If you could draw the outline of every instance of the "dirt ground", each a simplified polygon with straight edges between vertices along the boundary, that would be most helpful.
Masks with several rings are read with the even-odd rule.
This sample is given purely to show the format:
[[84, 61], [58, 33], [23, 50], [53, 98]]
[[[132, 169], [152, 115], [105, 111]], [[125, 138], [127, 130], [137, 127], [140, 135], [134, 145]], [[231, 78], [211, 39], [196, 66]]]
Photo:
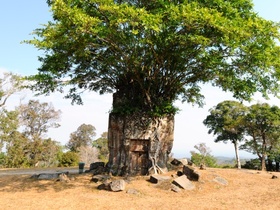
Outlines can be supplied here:
[[[178, 193], [165, 189], [149, 182], [149, 176], [132, 178], [126, 186], [126, 191], [114, 192], [102, 190], [98, 190], [97, 187], [100, 183], [91, 182], [92, 174], [81, 174], [71, 175], [76, 178], [67, 183], [50, 180], [35, 180], [30, 178], [30, 175], [12, 175], [0, 176], [0, 209], [21, 209], [38, 210], [45, 209], [49, 210], [62, 209], [92, 209], [103, 210], [107, 209], [114, 210], [165, 210], [192, 209], [196, 210], [205, 209], [216, 209], [245, 210], [250, 209], [259, 210], [263, 209], [268, 210], [280, 209], [280, 173], [276, 172], [268, 173], [248, 170], [226, 169], [208, 169], [199, 171], [203, 180], [194, 183], [196, 188], [190, 191], [182, 190]], [[228, 185], [223, 185], [212, 180], [215, 176], [220, 176], [228, 181]], [[127, 193], [127, 189], [135, 189], [140, 193], [136, 194], [131, 194]], [[277, 176], [277, 179], [272, 179], [273, 174]], [[173, 171], [167, 174], [169, 175], [177, 173]]]

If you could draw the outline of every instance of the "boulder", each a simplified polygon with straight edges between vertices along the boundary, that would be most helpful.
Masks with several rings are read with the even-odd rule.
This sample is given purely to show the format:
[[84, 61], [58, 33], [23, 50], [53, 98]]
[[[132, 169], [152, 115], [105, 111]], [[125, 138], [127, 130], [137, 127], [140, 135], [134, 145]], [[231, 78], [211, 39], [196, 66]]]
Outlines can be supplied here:
[[193, 190], [195, 187], [193, 183], [188, 179], [186, 175], [183, 175], [179, 177], [175, 179], [174, 179], [172, 183], [177, 186], [186, 190]]
[[67, 182], [71, 181], [70, 180], [68, 176], [64, 173], [63, 173], [59, 175], [58, 181]]
[[100, 175], [95, 175], [92, 177], [92, 181], [96, 183], [99, 182], [103, 182], [108, 180], [109, 178], [110, 180], [110, 176], [108, 175], [104, 175], [98, 174]]
[[278, 178], [275, 174], [274, 176], [273, 174], [272, 179], [277, 179]]
[[199, 181], [200, 177], [200, 173], [196, 171], [197, 170], [193, 167], [188, 165], [184, 165], [183, 168], [183, 174], [185, 174], [189, 180], [195, 181]]
[[179, 159], [174, 158], [170, 163], [173, 165], [178, 166], [182, 164], [181, 161], [177, 160]]
[[216, 177], [212, 180], [222, 185], [228, 185], [228, 181], [225, 179], [221, 177], [218, 176]]
[[103, 167], [104, 168], [105, 167], [105, 163], [103, 162], [95, 162], [90, 164], [90, 170], [89, 168], [90, 172], [92, 170], [98, 169], [98, 167]]
[[182, 191], [181, 190], [180, 187], [179, 187], [174, 184], [172, 184], [171, 187], [171, 191], [178, 193]]
[[186, 158], [181, 159], [179, 160], [182, 164], [183, 165], [188, 165], [188, 161], [189, 162]]
[[95, 169], [91, 170], [91, 171], [93, 175], [104, 174], [102, 173], [106, 172], [106, 168], [102, 166], [99, 166]]
[[110, 189], [114, 192], [123, 191], [125, 190], [125, 186], [126, 184], [124, 180], [122, 179], [118, 179], [120, 180], [115, 180], [110, 183]]
[[152, 183], [159, 184], [157, 183], [169, 182], [171, 181], [171, 177], [167, 176], [159, 175], [160, 174], [155, 174], [150, 176], [150, 180], [148, 180]]

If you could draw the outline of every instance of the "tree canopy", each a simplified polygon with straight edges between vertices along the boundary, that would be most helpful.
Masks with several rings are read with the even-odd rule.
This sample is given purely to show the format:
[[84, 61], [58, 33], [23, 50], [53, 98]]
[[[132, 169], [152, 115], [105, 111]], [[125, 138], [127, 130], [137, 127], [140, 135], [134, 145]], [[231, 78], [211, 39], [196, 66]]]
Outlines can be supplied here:
[[245, 129], [244, 122], [244, 118], [247, 113], [247, 107], [240, 103], [236, 101], [223, 101], [213, 108], [209, 110], [210, 113], [203, 122], [209, 129], [208, 133], [210, 134], [213, 133], [216, 137], [215, 142], [219, 142], [221, 141], [225, 142], [230, 141], [234, 144], [235, 152], [236, 156], [237, 166], [240, 170], [241, 166], [238, 150], [238, 142], [244, 139]]
[[84, 90], [97, 91], [101, 94], [114, 92], [119, 94], [122, 99], [119, 103], [114, 105], [112, 112], [133, 112], [141, 110], [155, 114], [176, 113], [173, 103], [177, 99], [193, 103], [203, 104], [203, 96], [200, 91], [202, 84], [209, 83], [231, 93], [238, 99], [249, 100], [252, 95], [259, 90], [265, 97], [270, 93], [276, 94], [278, 90], [280, 53], [278, 44], [279, 38], [279, 24], [262, 18], [253, 10], [253, 4], [251, 0], [163, 0], [156, 1], [144, 0], [135, 1], [131, 0], [48, 0], [54, 20], [50, 21], [41, 28], [34, 30], [34, 40], [25, 41], [46, 53], [39, 58], [42, 65], [38, 70], [38, 74], [31, 77], [36, 83], [32, 85], [33, 90], [37, 90], [41, 94], [47, 94], [53, 91], [63, 91], [64, 86], [70, 86], [65, 98], [70, 98], [73, 102], [82, 103], [81, 94]]
[[95, 128], [93, 125], [83, 123], [85, 124], [80, 125], [74, 133], [73, 131], [70, 135], [70, 139], [66, 145], [68, 149], [75, 152], [79, 151], [79, 148], [83, 146], [92, 146], [93, 139], [96, 135]]

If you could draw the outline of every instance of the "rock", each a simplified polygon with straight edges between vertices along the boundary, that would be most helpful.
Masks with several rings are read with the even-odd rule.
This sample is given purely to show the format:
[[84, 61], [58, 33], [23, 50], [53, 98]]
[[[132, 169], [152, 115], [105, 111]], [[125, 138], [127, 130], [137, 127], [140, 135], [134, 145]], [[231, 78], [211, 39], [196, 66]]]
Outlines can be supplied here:
[[200, 170], [206, 170], [206, 166], [203, 164], [200, 165]]
[[129, 194], [139, 195], [140, 193], [138, 190], [134, 189], [130, 188], [132, 189], [129, 189], [125, 192]]
[[111, 176], [106, 175], [102, 175], [98, 174], [100, 175], [95, 175], [92, 177], [92, 181], [96, 183], [99, 181], [102, 182], [106, 181], [111, 178], [109, 177]]
[[105, 167], [101, 166], [99, 166], [95, 169], [94, 169], [90, 171], [94, 174], [93, 175], [103, 174], [106, 170]]
[[171, 191], [179, 193], [180, 191], [181, 193], [181, 189], [177, 186], [174, 184], [172, 184], [171, 187]]
[[90, 164], [90, 170], [89, 168], [90, 171], [93, 170], [97, 169], [99, 167], [103, 167], [104, 168], [105, 167], [105, 163], [103, 162], [95, 162]]
[[125, 186], [126, 184], [124, 180], [122, 179], [118, 180], [115, 180], [110, 183], [110, 189], [114, 192], [123, 191], [125, 190]]
[[181, 161], [178, 160], [174, 158], [171, 162], [172, 165], [178, 166], [182, 164]]
[[274, 176], [273, 174], [272, 179], [277, 179], [278, 178], [275, 174]]
[[111, 190], [110, 185], [110, 183], [108, 182], [107, 182], [100, 184], [97, 188], [97, 189], [102, 190]]
[[68, 172], [57, 172], [55, 173], [49, 173], [33, 174], [31, 177], [31, 178], [41, 180], [47, 180], [60, 179], [60, 175], [64, 174], [68, 179], [70, 179], [66, 176], [70, 173]]
[[65, 174], [63, 173], [59, 175], [59, 177], [58, 181], [67, 182], [71, 181], [70, 180], [68, 176]]
[[221, 177], [218, 176], [216, 177], [212, 180], [220, 184], [224, 185], [228, 185], [228, 181], [225, 179]]
[[47, 180], [58, 179], [60, 174], [61, 173], [41, 173], [43, 174], [39, 174], [37, 178], [39, 180]]
[[183, 174], [183, 172], [181, 171], [177, 171], [177, 176], [182, 176]]
[[188, 179], [186, 175], [183, 175], [179, 177], [175, 179], [174, 179], [172, 183], [177, 186], [186, 190], [193, 190], [195, 187], [193, 183]]
[[189, 180], [195, 181], [199, 181], [200, 177], [200, 176], [199, 172], [196, 171], [194, 167], [188, 165], [184, 165], [183, 168], [183, 174], [185, 174]]
[[188, 165], [188, 160], [185, 158], [178, 160], [184, 165]]
[[159, 174], [155, 174], [150, 176], [150, 180], [148, 180], [152, 183], [158, 184], [159, 183], [166, 182], [170, 182], [171, 178], [172, 177], [160, 175]]

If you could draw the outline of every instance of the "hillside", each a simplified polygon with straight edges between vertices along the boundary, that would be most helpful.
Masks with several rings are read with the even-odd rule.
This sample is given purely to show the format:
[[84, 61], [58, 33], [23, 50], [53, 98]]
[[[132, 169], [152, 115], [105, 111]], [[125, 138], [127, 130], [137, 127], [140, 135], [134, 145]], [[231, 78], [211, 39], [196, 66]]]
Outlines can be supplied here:
[[[280, 203], [279, 197], [280, 189], [280, 172], [275, 172], [271, 173], [248, 170], [224, 169], [208, 169], [200, 171], [202, 179], [198, 182], [193, 182], [196, 188], [190, 191], [182, 190], [178, 193], [166, 189], [148, 181], [149, 176], [137, 177], [130, 178], [125, 191], [117, 192], [98, 190], [97, 187], [100, 183], [95, 183], [91, 181], [92, 175], [88, 174], [80, 174], [73, 175], [75, 179], [69, 182], [62, 182], [30, 179], [30, 175], [14, 175], [0, 176], [0, 205], [1, 209], [37, 209], [94, 209], [135, 210], [152, 209], [156, 210], [199, 209], [259, 209], [267, 209], [274, 210], [279, 209]], [[212, 181], [217, 176], [221, 177], [227, 180], [228, 184], [225, 185]], [[127, 193], [127, 189], [135, 189], [138, 193], [134, 194]], [[172, 171], [165, 175], [171, 176], [177, 172]], [[273, 174], [279, 178], [272, 179]]]

